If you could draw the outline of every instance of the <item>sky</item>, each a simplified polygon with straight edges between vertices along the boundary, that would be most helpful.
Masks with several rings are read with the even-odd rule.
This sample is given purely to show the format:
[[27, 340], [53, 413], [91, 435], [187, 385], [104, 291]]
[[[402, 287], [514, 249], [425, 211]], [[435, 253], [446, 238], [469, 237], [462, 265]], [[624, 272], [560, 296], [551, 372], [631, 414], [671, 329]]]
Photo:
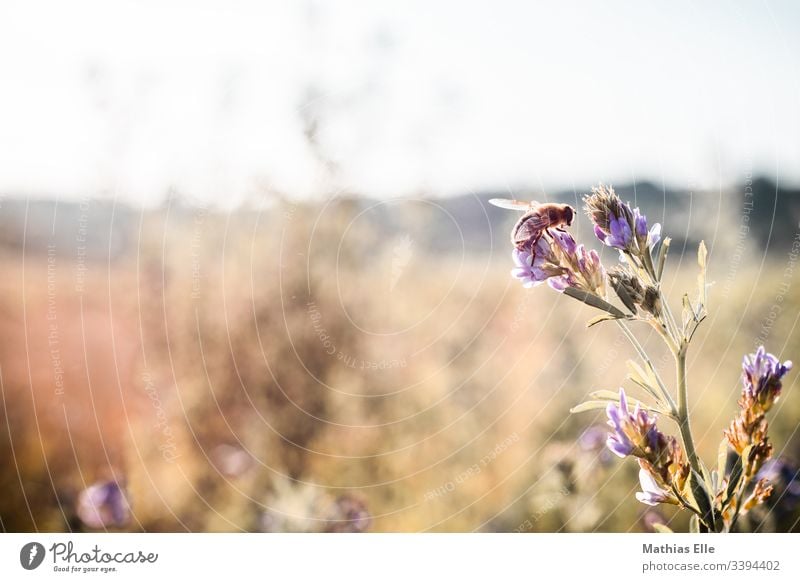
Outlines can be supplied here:
[[794, 2], [614, 2], [324, 1], [251, 2], [241, 1], [3, 1], [0, 5], [0, 195], [70, 198], [110, 196], [141, 204], [157, 204], [170, 191], [209, 204], [235, 204], [266, 189], [297, 198], [324, 197], [339, 191], [389, 198], [424, 194], [437, 196], [507, 188], [544, 191], [647, 180], [687, 189], [716, 188], [740, 182], [750, 173], [765, 175], [784, 184], [800, 184], [800, 7]]

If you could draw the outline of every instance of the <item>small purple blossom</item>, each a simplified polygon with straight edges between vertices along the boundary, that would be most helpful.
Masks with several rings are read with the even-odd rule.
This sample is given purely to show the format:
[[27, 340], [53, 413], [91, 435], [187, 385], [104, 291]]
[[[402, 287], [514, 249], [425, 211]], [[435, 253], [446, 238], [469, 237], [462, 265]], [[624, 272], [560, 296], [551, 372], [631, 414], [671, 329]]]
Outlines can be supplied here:
[[575, 240], [568, 232], [556, 229], [548, 231], [557, 245], [568, 255], [574, 255], [577, 249], [577, 245]]
[[606, 444], [613, 453], [620, 457], [624, 457], [634, 454], [645, 446], [657, 445], [659, 433], [655, 426], [657, 418], [648, 416], [646, 411], [642, 409], [638, 403], [633, 413], [630, 412], [624, 390], [620, 387], [619, 398], [619, 404], [609, 403], [606, 410], [609, 420], [607, 424], [615, 430], [609, 435]]
[[661, 240], [661, 223], [655, 223], [648, 232], [647, 237], [647, 245], [652, 248]]
[[86, 526], [93, 529], [97, 529], [113, 527], [120, 528], [126, 525], [130, 517], [130, 507], [121, 486], [115, 480], [98, 482], [83, 490], [78, 498], [77, 515]]
[[792, 367], [792, 362], [788, 360], [782, 364], [774, 355], [766, 352], [764, 347], [760, 346], [755, 354], [745, 355], [742, 365], [745, 397], [750, 398], [762, 405], [766, 411], [777, 399], [782, 389], [782, 378]]
[[512, 252], [512, 256], [515, 266], [511, 273], [512, 277], [519, 279], [525, 288], [530, 288], [538, 285], [547, 280], [548, 276], [541, 267], [542, 259], [537, 260], [537, 257], [532, 253], [526, 250], [520, 250], [515, 248]]
[[622, 250], [630, 249], [633, 238], [630, 223], [623, 217], [619, 217], [612, 215], [609, 218], [609, 226], [607, 231], [603, 229], [598, 225], [595, 225], [594, 230], [595, 234], [599, 240], [608, 246]]
[[641, 468], [639, 474], [640, 485], [643, 491], [635, 493], [636, 499], [647, 505], [654, 506], [660, 503], [670, 502], [671, 498], [669, 494], [661, 488], [653, 476], [646, 470]]
[[647, 223], [646, 216], [642, 215], [638, 207], [633, 210], [635, 229], [637, 237], [644, 237], [648, 235]]

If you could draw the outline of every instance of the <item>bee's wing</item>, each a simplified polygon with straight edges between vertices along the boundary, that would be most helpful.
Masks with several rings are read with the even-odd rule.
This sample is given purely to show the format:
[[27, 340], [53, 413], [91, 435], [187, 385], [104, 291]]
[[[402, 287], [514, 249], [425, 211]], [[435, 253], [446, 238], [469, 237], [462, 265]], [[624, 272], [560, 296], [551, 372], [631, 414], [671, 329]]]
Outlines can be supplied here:
[[532, 206], [538, 205], [538, 202], [527, 202], [510, 199], [493, 198], [489, 200], [489, 203], [498, 207], [511, 210], [524, 211], [530, 210]]
[[532, 239], [537, 239], [541, 235], [543, 230], [549, 226], [549, 221], [544, 217], [534, 214], [522, 218], [515, 230], [513, 236], [514, 243], [519, 243], [528, 241]]

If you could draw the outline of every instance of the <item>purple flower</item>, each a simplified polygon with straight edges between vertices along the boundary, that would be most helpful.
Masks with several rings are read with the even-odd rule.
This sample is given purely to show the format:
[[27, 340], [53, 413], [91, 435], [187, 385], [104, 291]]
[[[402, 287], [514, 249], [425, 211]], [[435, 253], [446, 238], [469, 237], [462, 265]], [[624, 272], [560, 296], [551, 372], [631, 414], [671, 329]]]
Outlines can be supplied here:
[[548, 231], [557, 245], [568, 255], [573, 255], [576, 253], [577, 245], [575, 240], [568, 232], [555, 229]]
[[635, 493], [636, 499], [647, 505], [654, 506], [660, 503], [671, 502], [672, 500], [671, 496], [661, 488], [653, 476], [646, 470], [641, 468], [639, 474], [640, 485], [643, 491]]
[[522, 282], [523, 287], [530, 288], [538, 285], [545, 281], [549, 276], [541, 269], [541, 259], [537, 261], [535, 255], [526, 250], [520, 250], [515, 248], [512, 252], [512, 257], [516, 267], [511, 271], [511, 275]]
[[638, 207], [633, 210], [635, 228], [637, 237], [646, 237], [648, 234], [647, 223], [646, 216], [642, 215]]
[[606, 410], [609, 420], [607, 424], [615, 430], [607, 439], [606, 445], [613, 453], [620, 457], [631, 455], [642, 456], [645, 448], [653, 445], [657, 446], [660, 434], [655, 427], [656, 417], [651, 417], [637, 403], [634, 413], [630, 413], [624, 389], [620, 388], [619, 399], [619, 404], [609, 403]]
[[515, 248], [511, 253], [516, 267], [510, 272], [513, 277], [520, 280], [525, 288], [535, 287], [545, 281], [554, 289], [562, 293], [567, 287], [574, 287], [602, 297], [605, 296], [606, 273], [600, 262], [599, 254], [592, 250], [588, 250], [582, 245], [578, 245], [569, 233], [556, 229], [548, 229], [530, 250]]
[[629, 416], [627, 405], [627, 401], [623, 389], [620, 389], [620, 399], [619, 406], [609, 403], [606, 411], [609, 419], [608, 424], [614, 429], [614, 433], [609, 435], [606, 444], [613, 453], [622, 458], [631, 454], [635, 447], [626, 433], [625, 428], [625, 423]]
[[81, 492], [78, 499], [77, 514], [81, 521], [89, 528], [98, 529], [112, 527], [125, 527], [130, 517], [130, 507], [125, 497], [124, 491], [116, 481], [102, 481], [92, 485]]
[[601, 297], [605, 297], [605, 290], [606, 274], [605, 270], [600, 262], [600, 258], [596, 251], [586, 249], [584, 245], [577, 245], [572, 237], [567, 233], [556, 234], [554, 231], [553, 235], [560, 252], [556, 253], [561, 256], [560, 264], [565, 267], [563, 274], [553, 277], [548, 280], [550, 287], [562, 293], [566, 287], [572, 287], [587, 291]]
[[608, 246], [622, 250], [626, 250], [630, 248], [633, 239], [632, 235], [631, 226], [625, 218], [612, 215], [609, 218], [609, 226], [608, 231], [604, 231], [599, 225], [595, 225], [594, 232], [599, 240]]
[[758, 402], [766, 412], [780, 395], [782, 385], [781, 379], [792, 368], [792, 361], [787, 361], [781, 364], [777, 357], [766, 352], [763, 346], [760, 346], [755, 354], [745, 355], [742, 367], [743, 371], [744, 391], [745, 398]]

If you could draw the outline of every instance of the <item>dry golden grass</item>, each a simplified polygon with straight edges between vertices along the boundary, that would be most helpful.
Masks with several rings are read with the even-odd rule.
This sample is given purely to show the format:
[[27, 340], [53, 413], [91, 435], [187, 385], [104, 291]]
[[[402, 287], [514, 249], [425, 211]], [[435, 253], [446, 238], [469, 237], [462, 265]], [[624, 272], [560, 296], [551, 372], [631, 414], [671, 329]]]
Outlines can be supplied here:
[[[24, 269], [18, 252], [3, 256], [1, 362], [3, 375], [2, 488], [0, 515], [3, 530], [60, 530], [77, 526], [72, 509], [76, 493], [87, 483], [113, 475], [126, 480], [134, 515], [130, 528], [161, 531], [322, 530], [335, 527], [340, 499], [355, 499], [369, 508], [372, 531], [625, 531], [641, 529], [645, 507], [634, 501], [637, 467], [577, 442], [586, 427], [604, 423], [601, 412], [572, 416], [567, 411], [593, 389], [619, 387], [632, 351], [613, 326], [585, 328], [591, 310], [544, 287], [526, 291], [509, 279], [507, 252], [459, 255], [411, 245], [352, 219], [359, 210], [342, 205], [318, 225], [299, 208], [285, 207], [285, 212], [220, 214], [195, 211], [178, 217], [162, 212], [148, 213], [135, 250], [112, 264], [92, 263], [83, 293], [74, 290], [72, 258], [60, 256], [55, 287], [48, 288], [46, 254], [27, 254]], [[723, 429], [735, 412], [741, 356], [753, 348], [783, 282], [785, 265], [777, 258], [763, 266], [751, 259], [738, 268], [726, 297], [711, 289], [711, 316], [698, 333], [689, 357], [693, 422], [701, 454], [712, 463]], [[781, 313], [769, 330], [766, 347], [786, 359], [798, 353], [800, 296], [793, 285], [780, 301]], [[776, 451], [796, 458], [800, 447], [795, 371], [771, 422]], [[689, 253], [683, 262], [675, 252], [667, 290], [692, 289], [695, 273]], [[47, 325], [58, 325], [60, 356], [66, 368], [62, 395], [57, 390]], [[722, 248], [713, 253], [710, 279], [725, 282], [730, 269]], [[641, 334], [671, 378], [669, 362], [646, 332]]]

